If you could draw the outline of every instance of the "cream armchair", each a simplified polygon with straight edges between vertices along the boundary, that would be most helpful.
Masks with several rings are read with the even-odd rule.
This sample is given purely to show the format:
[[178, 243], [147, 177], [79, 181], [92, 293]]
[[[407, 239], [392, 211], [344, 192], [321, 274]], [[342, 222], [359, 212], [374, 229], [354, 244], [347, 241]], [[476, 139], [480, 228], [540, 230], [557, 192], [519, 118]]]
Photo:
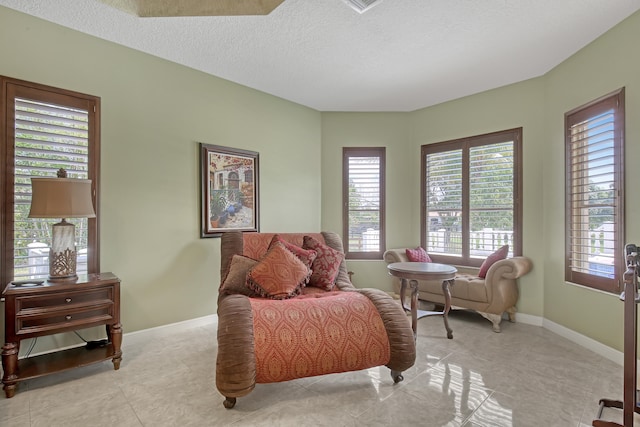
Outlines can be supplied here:
[[[510, 322], [515, 322], [516, 305], [519, 295], [517, 279], [530, 271], [532, 267], [531, 259], [524, 257], [515, 257], [498, 261], [490, 267], [484, 279], [476, 276], [474, 270], [461, 271], [456, 275], [455, 284], [450, 288], [452, 307], [474, 310], [490, 321], [495, 332], [500, 332], [500, 323], [504, 312], [508, 313]], [[419, 299], [439, 304], [444, 304], [444, 296], [442, 292], [442, 283], [434, 281], [418, 281]], [[409, 262], [406, 255], [405, 248], [387, 250], [384, 254], [384, 259], [388, 264], [396, 262]], [[393, 277], [393, 286], [396, 293], [400, 292], [400, 279]]]

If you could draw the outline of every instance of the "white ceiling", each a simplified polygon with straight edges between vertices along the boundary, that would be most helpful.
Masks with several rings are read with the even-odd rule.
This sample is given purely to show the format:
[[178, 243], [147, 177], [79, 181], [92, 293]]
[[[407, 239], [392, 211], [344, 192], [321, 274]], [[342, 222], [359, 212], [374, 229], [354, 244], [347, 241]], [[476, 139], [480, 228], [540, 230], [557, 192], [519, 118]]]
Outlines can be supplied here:
[[268, 16], [141, 18], [109, 6], [98, 0], [0, 0], [1, 5], [160, 57], [322, 111], [410, 111], [542, 75], [640, 8], [640, 0], [384, 0], [363, 14], [357, 13], [342, 0], [286, 0]]

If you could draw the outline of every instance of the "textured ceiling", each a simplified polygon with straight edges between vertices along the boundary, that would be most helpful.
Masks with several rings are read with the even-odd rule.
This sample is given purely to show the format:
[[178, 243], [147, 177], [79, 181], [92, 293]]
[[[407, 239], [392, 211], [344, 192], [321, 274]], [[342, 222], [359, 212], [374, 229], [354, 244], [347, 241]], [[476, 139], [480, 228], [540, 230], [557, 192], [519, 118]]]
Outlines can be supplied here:
[[194, 68], [231, 81], [322, 111], [410, 111], [542, 75], [640, 8], [640, 0], [385, 0], [360, 15], [343, 0], [286, 0], [266, 16], [241, 16], [141, 18], [124, 11], [133, 0], [108, 0], [123, 5], [117, 8], [96, 0], [0, 0], [1, 5]]

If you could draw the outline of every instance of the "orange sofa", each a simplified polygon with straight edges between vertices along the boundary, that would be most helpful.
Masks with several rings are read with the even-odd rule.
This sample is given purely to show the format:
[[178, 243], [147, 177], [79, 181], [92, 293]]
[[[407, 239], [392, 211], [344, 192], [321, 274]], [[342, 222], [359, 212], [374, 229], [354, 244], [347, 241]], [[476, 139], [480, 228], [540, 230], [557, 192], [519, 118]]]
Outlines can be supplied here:
[[[218, 301], [218, 350], [216, 366], [216, 387], [225, 398], [224, 407], [233, 408], [237, 398], [249, 394], [257, 383], [280, 382], [298, 378], [358, 370], [385, 365], [391, 370], [391, 377], [396, 383], [402, 380], [402, 372], [415, 363], [415, 342], [409, 322], [400, 305], [384, 292], [376, 289], [356, 289], [349, 280], [345, 261], [341, 260], [335, 283], [328, 289], [309, 286], [302, 287], [299, 294], [273, 297], [251, 296], [252, 288], [230, 292], [226, 288], [232, 274], [244, 281], [243, 270], [239, 276], [232, 263], [235, 256], [249, 262], [266, 258], [275, 233], [257, 233], [225, 232], [221, 239], [221, 284]], [[344, 254], [340, 236], [333, 232], [316, 233], [280, 233], [277, 237], [299, 248], [303, 246], [304, 236], [311, 236], [318, 242]], [[284, 275], [287, 269], [275, 268], [274, 276]], [[250, 269], [246, 276], [248, 280], [254, 273]]]

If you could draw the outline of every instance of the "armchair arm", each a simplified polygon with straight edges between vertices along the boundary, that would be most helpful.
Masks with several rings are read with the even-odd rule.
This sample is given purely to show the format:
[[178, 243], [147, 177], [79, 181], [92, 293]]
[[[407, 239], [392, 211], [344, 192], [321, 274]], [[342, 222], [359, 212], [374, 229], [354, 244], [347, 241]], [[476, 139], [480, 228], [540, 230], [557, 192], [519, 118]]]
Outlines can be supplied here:
[[520, 256], [497, 261], [487, 270], [486, 280], [491, 282], [495, 281], [500, 277], [507, 279], [517, 279], [530, 271], [532, 267], [532, 263], [530, 259], [526, 257]]
[[360, 289], [357, 291], [368, 297], [376, 307], [383, 320], [389, 341], [390, 345], [390, 361], [386, 366], [393, 371], [404, 371], [414, 365], [416, 356], [415, 341], [413, 337], [413, 331], [406, 315], [399, 304], [381, 290], [380, 289]]
[[220, 299], [218, 304], [218, 352], [216, 364], [216, 385], [221, 394], [228, 398], [242, 397], [251, 392], [255, 386], [256, 380], [256, 364], [254, 353], [253, 317], [249, 298], [243, 295], [229, 295]]
[[388, 264], [398, 262], [407, 262], [409, 261], [406, 255], [406, 248], [397, 248], [395, 249], [389, 249], [384, 253], [383, 257], [384, 261]]

